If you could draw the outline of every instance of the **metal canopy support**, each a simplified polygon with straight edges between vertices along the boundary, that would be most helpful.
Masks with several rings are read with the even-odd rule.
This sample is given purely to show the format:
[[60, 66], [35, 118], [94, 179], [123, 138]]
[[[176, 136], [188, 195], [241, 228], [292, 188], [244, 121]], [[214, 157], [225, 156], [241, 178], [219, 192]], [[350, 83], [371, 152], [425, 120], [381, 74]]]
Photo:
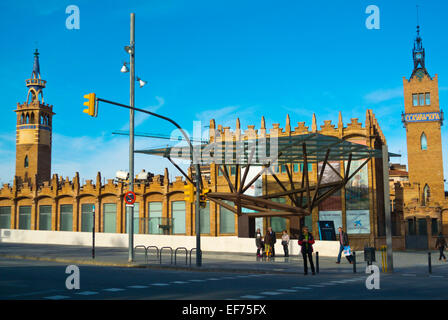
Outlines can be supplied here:
[[[300, 227], [304, 225], [304, 217], [312, 212], [320, 203], [345, 186], [348, 181], [365, 166], [372, 157], [378, 158], [384, 156], [381, 151], [330, 136], [326, 136], [316, 133], [284, 137], [275, 137], [277, 144], [277, 154], [268, 156], [267, 160], [259, 158], [264, 149], [260, 151], [257, 144], [258, 140], [244, 140], [231, 142], [219, 141], [211, 144], [198, 146], [198, 152], [205, 151], [196, 159], [201, 159], [202, 164], [215, 164], [227, 182], [230, 192], [207, 192], [207, 199], [235, 213], [238, 217], [238, 223], [247, 227], [249, 225], [248, 218], [276, 216], [300, 217]], [[265, 172], [269, 172], [282, 191], [258, 196], [250, 196], [244, 194]], [[181, 154], [190, 154], [184, 152], [185, 147], [170, 148], [136, 151], [140, 153], [173, 157], [185, 159]], [[302, 177], [300, 188], [296, 189], [291, 171], [289, 167], [293, 163], [303, 163]], [[315, 163], [322, 162], [322, 168], [318, 173], [316, 185], [310, 185], [308, 166], [310, 162]], [[285, 165], [290, 189], [286, 186], [272, 170], [271, 164], [280, 165]], [[327, 183], [322, 183], [325, 170], [327, 165], [341, 180]], [[331, 165], [329, 161], [348, 161], [343, 176]], [[246, 180], [251, 166], [261, 166], [260, 170], [250, 182], [246, 184]], [[228, 163], [215, 163], [215, 156], [233, 153], [233, 157], [223, 157], [220, 159], [230, 159]], [[293, 205], [279, 203], [270, 199], [278, 197], [288, 197]], [[352, 160], [366, 160], [352, 173], [350, 172]], [[236, 170], [233, 182], [228, 171], [228, 165], [235, 165]], [[242, 208], [252, 209], [257, 212], [242, 213]], [[262, 148], [270, 147], [270, 140]], [[386, 156], [397, 156], [386, 151]], [[241, 166], [245, 166], [244, 173], [240, 171]], [[325, 189], [324, 193], [318, 194], [321, 189]], [[185, 177], [190, 180], [184, 172], [180, 170]], [[303, 201], [305, 196], [307, 200], [304, 205]], [[225, 201], [233, 202], [232, 206]], [[224, 150], [230, 146], [231, 150]]]

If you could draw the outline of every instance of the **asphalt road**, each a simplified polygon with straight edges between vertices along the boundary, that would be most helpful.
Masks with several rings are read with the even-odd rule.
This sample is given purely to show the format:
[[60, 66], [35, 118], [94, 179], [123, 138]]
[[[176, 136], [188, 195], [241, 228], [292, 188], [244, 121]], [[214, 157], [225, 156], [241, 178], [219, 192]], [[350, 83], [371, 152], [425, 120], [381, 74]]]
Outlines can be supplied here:
[[343, 299], [448, 299], [448, 268], [441, 268], [432, 276], [422, 273], [381, 274], [379, 290], [367, 290], [365, 283], [368, 275], [363, 273], [322, 274], [316, 276], [244, 273], [194, 272], [114, 267], [90, 266], [80, 265], [80, 290], [66, 290], [65, 283], [68, 276], [65, 272], [67, 265], [51, 262], [23, 260], [0, 260], [0, 300], [12, 299], [77, 300], [143, 299], [166, 300], [268, 300]]

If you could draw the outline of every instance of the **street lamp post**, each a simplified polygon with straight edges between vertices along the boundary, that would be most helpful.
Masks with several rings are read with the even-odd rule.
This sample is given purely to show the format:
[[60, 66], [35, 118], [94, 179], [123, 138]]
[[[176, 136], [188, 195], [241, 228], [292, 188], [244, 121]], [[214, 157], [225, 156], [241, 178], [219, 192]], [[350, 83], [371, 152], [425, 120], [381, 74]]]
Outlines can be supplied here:
[[[130, 44], [128, 52], [130, 56], [130, 106], [133, 108], [135, 100], [134, 94], [135, 90], [135, 14], [131, 12], [130, 29]], [[134, 110], [135, 109], [130, 109], [130, 118], [129, 151], [129, 191], [134, 191]], [[133, 262], [134, 258], [133, 242], [134, 230], [134, 226], [133, 222], [134, 216], [134, 207], [129, 205], [128, 216], [129, 247], [129, 262]]]

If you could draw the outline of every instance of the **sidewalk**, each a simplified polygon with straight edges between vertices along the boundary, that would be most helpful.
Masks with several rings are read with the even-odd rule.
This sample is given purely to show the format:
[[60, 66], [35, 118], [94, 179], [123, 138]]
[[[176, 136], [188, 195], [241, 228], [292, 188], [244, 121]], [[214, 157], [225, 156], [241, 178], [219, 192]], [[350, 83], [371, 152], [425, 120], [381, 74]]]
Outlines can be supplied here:
[[[185, 251], [179, 251], [175, 260], [173, 251], [172, 264], [169, 250], [163, 250], [162, 262], [157, 258], [155, 250], [148, 250], [148, 264], [145, 263], [144, 249], [138, 248], [135, 252], [135, 260], [132, 264], [128, 262], [128, 248], [95, 247], [95, 259], [92, 259], [92, 247], [80, 246], [56, 245], [40, 245], [0, 243], [0, 257], [8, 259], [24, 259], [57, 262], [71, 264], [106, 266], [164, 269], [171, 270], [200, 271], [229, 272], [238, 272], [292, 274], [303, 274], [303, 266], [302, 257], [294, 256], [283, 258], [283, 252], [277, 253], [277, 257], [269, 261], [257, 259], [256, 255], [208, 252], [203, 252], [202, 267], [196, 267], [196, 257], [194, 251], [191, 260], [191, 267], [189, 263], [189, 255], [185, 256]], [[394, 252], [394, 268], [396, 272], [408, 272], [413, 269], [417, 269], [424, 273], [428, 264], [428, 252]], [[343, 257], [340, 264], [335, 264], [335, 257], [319, 257], [319, 265], [320, 273], [353, 273], [353, 266]], [[365, 273], [366, 264], [364, 261], [363, 252], [359, 251], [356, 255], [357, 259], [357, 273]], [[442, 266], [448, 267], [448, 263], [438, 261], [438, 254], [433, 252], [431, 258], [433, 267]], [[381, 268], [381, 253], [377, 251], [375, 264]]]

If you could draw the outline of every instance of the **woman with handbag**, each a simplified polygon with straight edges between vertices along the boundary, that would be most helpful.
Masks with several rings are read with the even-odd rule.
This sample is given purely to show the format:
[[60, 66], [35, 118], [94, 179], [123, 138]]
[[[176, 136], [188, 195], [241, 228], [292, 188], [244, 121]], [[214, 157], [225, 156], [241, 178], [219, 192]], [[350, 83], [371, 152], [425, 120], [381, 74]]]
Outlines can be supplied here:
[[283, 247], [284, 253], [284, 257], [289, 257], [289, 251], [288, 247], [289, 245], [289, 241], [290, 239], [288, 234], [286, 230], [283, 230], [282, 235], [282, 241], [281, 243]]

